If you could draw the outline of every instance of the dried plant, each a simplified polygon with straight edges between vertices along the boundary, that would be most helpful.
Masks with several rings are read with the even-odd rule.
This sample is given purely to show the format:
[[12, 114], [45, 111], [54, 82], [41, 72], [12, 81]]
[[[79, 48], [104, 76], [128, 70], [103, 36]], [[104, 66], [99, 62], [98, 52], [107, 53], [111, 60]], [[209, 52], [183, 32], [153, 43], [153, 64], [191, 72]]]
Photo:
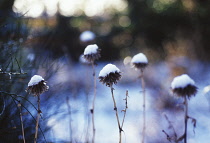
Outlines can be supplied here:
[[[108, 64], [100, 71], [99, 76], [100, 82], [103, 82], [101, 83], [106, 84], [106, 86], [110, 87], [113, 101], [114, 105], [114, 109], [118, 125], [119, 133], [119, 143], [123, 142], [121, 140], [122, 133], [121, 135], [122, 130], [123, 132], [122, 128], [124, 121], [123, 119], [122, 125], [121, 127], [120, 123], [117, 107], [116, 102], [114, 96], [114, 91], [113, 84], [118, 84], [116, 83], [120, 80], [121, 76], [121, 73], [119, 69], [114, 65], [110, 64]], [[123, 113], [126, 113], [126, 109], [125, 112]], [[127, 101], [127, 98], [126, 99]]]
[[49, 89], [49, 88], [46, 84], [46, 82], [42, 77], [38, 75], [34, 75], [31, 79], [28, 84], [28, 88], [25, 90], [28, 92], [31, 94], [32, 94], [38, 98], [37, 103], [38, 105], [37, 110], [38, 110], [36, 122], [35, 131], [34, 143], [38, 142], [37, 141], [38, 131], [39, 124], [40, 114], [42, 113], [40, 107], [40, 95]]
[[178, 76], [174, 78], [171, 84], [172, 91], [174, 95], [184, 98], [185, 113], [184, 116], [184, 131], [183, 135], [178, 138], [177, 137], [173, 138], [169, 137], [169, 136], [165, 131], [163, 132], [167, 135], [167, 139], [170, 140], [172, 139], [177, 143], [180, 141], [184, 140], [184, 143], [187, 143], [187, 135], [188, 123], [188, 119], [191, 119], [193, 124], [194, 128], [196, 127], [196, 119], [193, 118], [188, 115], [188, 99], [190, 99], [190, 97], [195, 96], [195, 95], [197, 92], [197, 86], [196, 88], [195, 83], [187, 74], [183, 74], [183, 75]]
[[101, 57], [100, 52], [100, 50], [96, 44], [92, 44], [94, 45], [89, 45], [85, 48], [84, 53], [84, 59], [90, 63], [91, 63], [93, 71], [94, 85], [94, 95], [92, 105], [92, 109], [90, 110], [92, 115], [92, 126], [93, 132], [92, 143], [96, 142], [95, 141], [95, 131], [96, 133], [95, 125], [94, 112], [95, 108], [96, 92], [96, 81], [95, 66], [95, 60], [97, 60]]
[[142, 138], [142, 143], [144, 143], [145, 139], [146, 125], [146, 100], [145, 89], [144, 74], [144, 70], [148, 64], [148, 60], [146, 56], [142, 53], [140, 53], [138, 54], [133, 57], [131, 62], [134, 67], [138, 70], [140, 70], [140, 74], [139, 78], [141, 79], [141, 84], [143, 96], [143, 123]]
[[25, 139], [24, 126], [22, 116], [21, 104], [19, 100], [18, 107], [20, 116], [21, 126], [22, 130], [22, 134], [23, 142], [25, 143]]

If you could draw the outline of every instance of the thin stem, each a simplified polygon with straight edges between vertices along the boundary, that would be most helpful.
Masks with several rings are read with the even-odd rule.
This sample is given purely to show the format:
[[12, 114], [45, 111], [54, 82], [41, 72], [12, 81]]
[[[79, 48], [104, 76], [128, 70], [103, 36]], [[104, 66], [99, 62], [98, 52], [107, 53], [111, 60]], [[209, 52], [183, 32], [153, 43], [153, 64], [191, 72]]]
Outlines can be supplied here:
[[15, 60], [17, 63], [19, 70], [20, 74], [22, 72], [18, 61], [16, 57], [15, 56]]
[[[177, 134], [173, 125], [170, 120], [169, 120], [167, 115], [165, 113], [164, 117], [165, 115], [165, 118], [167, 121], [169, 125], [169, 129], [170, 127], [172, 129], [174, 134], [174, 139], [176, 143], [177, 139]], [[165, 133], [166, 135], [166, 132]]]
[[37, 141], [38, 131], [39, 121], [41, 112], [40, 107], [40, 95], [37, 95], [38, 99], [37, 103], [38, 101], [38, 110], [36, 122], [35, 133], [34, 143], [38, 142]]
[[188, 104], [187, 97], [185, 97], [185, 124], [184, 137], [184, 143], [187, 143], [187, 128], [188, 114]]
[[140, 75], [141, 81], [142, 90], [143, 96], [143, 124], [142, 139], [142, 143], [144, 143], [145, 139], [146, 124], [146, 112], [145, 111], [146, 107], [146, 103], [145, 88], [145, 84], [143, 76], [143, 69], [141, 69], [141, 77]]
[[95, 125], [94, 115], [95, 111], [94, 113], [95, 108], [95, 104], [96, 94], [96, 80], [95, 69], [94, 62], [92, 62], [93, 75], [94, 79], [94, 96], [92, 104], [92, 111], [91, 109], [92, 117], [92, 122], [93, 134], [92, 143], [94, 143], [95, 139], [95, 130], [96, 132]]
[[[87, 79], [86, 82], [85, 92], [86, 96], [85, 95], [86, 99], [86, 103], [85, 101], [86, 105], [86, 107], [87, 111], [85, 117], [86, 119], [87, 117], [87, 122], [85, 139], [86, 142], [89, 143], [89, 138], [90, 134], [89, 136], [90, 121], [91, 120], [90, 117], [89, 110], [90, 112], [88, 105], [89, 107], [89, 89], [90, 91], [89, 79]], [[86, 67], [86, 71], [85, 74], [86, 72], [86, 77], [88, 77], [89, 73], [88, 69]]]
[[122, 128], [121, 128], [118, 114], [116, 103], [113, 92], [114, 88], [111, 86], [113, 85], [110, 86], [113, 100], [115, 113], [116, 115], [117, 120], [118, 124], [119, 132], [119, 143], [121, 143], [121, 136]]
[[22, 116], [21, 105], [20, 101], [18, 104], [18, 105], [20, 116], [20, 118], [22, 130], [23, 142], [25, 143], [25, 139], [24, 128]]
[[69, 117], [70, 115], [69, 120], [70, 134], [70, 142], [72, 142], [72, 130], [71, 117], [71, 107], [69, 102], [69, 98], [67, 96], [66, 100], [68, 109]]
[[[15, 104], [17, 106], [15, 101], [19, 102], [20, 101], [15, 98], [16, 97], [11, 96], [16, 94], [4, 93], [10, 96]], [[35, 118], [29, 110], [23, 105], [22, 106], [27, 112], [27, 114], [28, 112], [33, 119], [35, 123], [36, 121], [36, 119]], [[40, 126], [38, 126], [41, 132], [41, 134], [42, 134], [45, 141], [47, 143], [45, 136]], [[0, 91], [0, 93], [1, 93], [1, 92]]]
[[0, 118], [2, 116], [5, 110], [5, 103], [4, 96], [2, 96], [3, 102], [3, 108], [0, 114]]
[[19, 97], [25, 100], [31, 104], [35, 110], [37, 110], [38, 113], [38, 110], [32, 102], [31, 102], [26, 98], [22, 96], [20, 96], [16, 94], [6, 92], [2, 91], [0, 91], [0, 93], [2, 93], [6, 94], [10, 96], [14, 96], [13, 95], [16, 97]]
[[128, 106], [127, 104], [128, 90], [126, 90], [126, 98], [124, 99], [125, 101], [125, 109], [123, 111], [124, 113], [122, 122], [121, 126], [121, 130], [123, 127], [125, 118]]

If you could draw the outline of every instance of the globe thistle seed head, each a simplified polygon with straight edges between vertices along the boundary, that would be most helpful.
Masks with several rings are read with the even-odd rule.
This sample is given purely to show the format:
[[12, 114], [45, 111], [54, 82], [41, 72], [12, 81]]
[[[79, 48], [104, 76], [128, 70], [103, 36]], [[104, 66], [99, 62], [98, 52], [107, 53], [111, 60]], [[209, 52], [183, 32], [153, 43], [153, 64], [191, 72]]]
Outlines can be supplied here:
[[191, 98], [189, 97], [195, 96], [195, 95], [197, 92], [197, 87], [193, 85], [188, 85], [184, 88], [178, 88], [172, 89], [173, 93], [177, 95], [179, 97], [186, 97]]
[[187, 74], [183, 74], [183, 75], [178, 76], [174, 78], [171, 84], [171, 86], [173, 93], [179, 97], [186, 97], [191, 98], [189, 97], [195, 96], [195, 95], [197, 92], [197, 86], [196, 88], [195, 83]]
[[100, 81], [101, 82], [107, 86], [110, 87], [114, 84], [118, 84], [116, 83], [120, 80], [121, 76], [121, 73], [119, 72], [112, 72], [107, 75], [108, 76], [103, 77], [99, 77]]
[[89, 62], [94, 62], [94, 61], [99, 59], [101, 57], [100, 52], [100, 50], [96, 44], [91, 44], [93, 45], [89, 45], [85, 48], [84, 53], [84, 58]]
[[28, 86], [26, 90], [28, 92], [30, 93], [28, 94], [34, 94], [32, 95], [37, 96], [41, 94], [49, 89], [49, 86], [46, 85], [46, 81], [40, 76], [38, 75], [34, 75], [31, 79], [28, 84]]
[[138, 69], [144, 69], [148, 64], [148, 60], [146, 56], [142, 53], [140, 53], [136, 55], [132, 58], [131, 62], [134, 67]]
[[133, 66], [137, 69], [145, 69], [148, 64], [149, 63], [133, 63]]
[[117, 83], [120, 79], [121, 78], [121, 74], [120, 70], [114, 65], [112, 64], [108, 64], [100, 71], [99, 76], [100, 82], [101, 82], [107, 86], [110, 87], [114, 84], [118, 84]]

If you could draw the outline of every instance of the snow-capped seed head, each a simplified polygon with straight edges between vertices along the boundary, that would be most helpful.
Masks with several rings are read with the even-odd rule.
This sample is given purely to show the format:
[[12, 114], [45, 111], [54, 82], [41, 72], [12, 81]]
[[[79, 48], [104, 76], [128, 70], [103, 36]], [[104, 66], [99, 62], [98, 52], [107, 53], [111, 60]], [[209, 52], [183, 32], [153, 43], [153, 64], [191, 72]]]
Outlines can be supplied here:
[[148, 60], [146, 56], [142, 53], [140, 53], [136, 55], [132, 58], [131, 62], [134, 67], [138, 69], [144, 69], [148, 64]]
[[197, 92], [197, 87], [195, 85], [194, 79], [193, 81], [187, 74], [183, 74], [183, 75], [178, 76], [174, 78], [171, 84], [171, 86], [173, 93], [174, 93], [178, 96], [185, 97], [189, 97], [189, 98], [193, 95], [194, 95], [194, 97]]
[[93, 62], [101, 57], [100, 52], [100, 50], [96, 44], [91, 44], [93, 45], [89, 45], [85, 48], [84, 53], [84, 57], [87, 61], [92, 62]]
[[116, 83], [120, 80], [121, 76], [121, 72], [120, 71], [115, 65], [111, 64], [108, 64], [100, 71], [99, 76], [100, 82], [103, 82], [101, 83], [106, 84], [106, 86], [110, 87], [114, 84], [118, 84]]
[[33, 94], [35, 96], [39, 95], [48, 90], [49, 88], [50, 87], [46, 85], [46, 81], [39, 75], [34, 75], [31, 79], [28, 84], [28, 86], [26, 90], [28, 92], [31, 94]]
[[80, 41], [84, 42], [88, 42], [94, 40], [95, 38], [95, 34], [93, 32], [89, 31], [86, 31], [82, 32], [79, 38], [80, 38]]

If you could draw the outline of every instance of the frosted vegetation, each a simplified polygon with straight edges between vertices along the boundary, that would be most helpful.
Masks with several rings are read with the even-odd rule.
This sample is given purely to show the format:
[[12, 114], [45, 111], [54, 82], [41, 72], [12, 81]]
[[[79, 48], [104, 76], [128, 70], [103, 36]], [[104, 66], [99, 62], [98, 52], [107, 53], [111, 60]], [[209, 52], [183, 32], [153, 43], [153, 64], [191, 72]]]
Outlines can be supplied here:
[[195, 85], [195, 83], [187, 74], [183, 74], [183, 75], [178, 76], [174, 78], [171, 84], [171, 88], [173, 89], [178, 88], [184, 88], [189, 85]]
[[35, 85], [44, 80], [40, 75], [34, 75], [31, 79], [28, 84], [28, 86], [32, 86]]
[[173, 0], [2, 0], [0, 4], [0, 38], [0, 143], [122, 143], [209, 143], [210, 123], [210, 77], [209, 54], [210, 34], [209, 25], [210, 1], [183, 0], [179, 1]]
[[88, 55], [95, 54], [97, 53], [98, 47], [96, 44], [91, 44], [93, 45], [89, 45], [85, 48], [84, 53], [84, 55]]
[[[145, 91], [146, 99], [146, 120], [145, 143], [154, 142], [168, 143], [167, 136], [161, 131], [164, 130], [172, 138], [174, 134], [170, 127], [173, 126], [178, 136], [182, 135], [184, 129], [183, 104], [183, 98], [174, 97], [171, 89], [180, 88], [184, 88], [189, 85], [198, 86], [198, 93], [189, 100], [189, 115], [193, 115], [196, 120], [196, 128], [191, 124], [191, 116], [189, 116], [188, 127], [188, 143], [196, 143], [198, 142], [207, 143], [210, 131], [209, 126], [209, 114], [210, 88], [208, 85], [209, 73], [207, 72], [201, 76], [200, 71], [208, 71], [209, 69], [198, 62], [191, 66], [192, 61], [187, 58], [181, 61], [185, 69], [173, 75], [171, 66], [164, 61], [158, 62], [154, 62], [148, 65], [144, 70]], [[44, 134], [47, 142], [91, 142], [92, 136], [90, 112], [94, 90], [93, 85], [93, 76], [91, 67], [83, 64], [87, 62], [78, 63], [73, 66], [69, 66], [68, 60], [64, 58], [52, 62], [48, 62], [43, 68], [39, 61], [45, 58], [36, 54], [32, 59], [28, 59], [28, 66], [33, 62], [37, 62], [36, 64], [41, 66], [35, 73], [39, 74], [32, 77], [27, 77], [24, 81], [24, 89], [28, 86], [34, 86], [45, 79], [50, 87], [48, 91], [45, 90], [49, 88], [44, 87], [43, 92], [40, 96], [40, 109], [41, 113], [39, 124], [42, 129], [45, 130]], [[147, 57], [142, 53], [134, 55], [133, 59], [130, 58], [129, 64], [124, 64], [122, 60], [118, 61], [112, 61], [113, 64], [105, 62], [98, 62], [95, 70], [97, 81], [96, 91], [97, 97], [95, 103], [95, 124], [96, 132], [95, 143], [114, 143], [118, 142], [118, 127], [116, 122], [112, 99], [110, 95], [110, 89], [100, 83], [98, 77], [105, 77], [111, 73], [119, 72], [123, 75], [116, 85], [113, 84], [116, 103], [119, 115], [120, 122], [122, 122], [125, 109], [125, 94], [127, 89], [129, 93], [127, 104], [128, 106], [123, 128], [122, 139], [122, 143], [129, 142], [134, 143], [142, 141], [142, 118], [144, 109], [142, 105], [142, 93], [139, 71], [132, 68], [131, 63], [148, 63]], [[35, 118], [38, 111], [34, 109], [37, 103], [37, 99], [30, 95], [26, 94], [23, 89], [21, 96], [29, 101], [22, 100], [19, 96], [16, 102], [20, 100], [22, 105], [26, 106], [30, 112]], [[31, 121], [30, 126], [33, 126], [31, 135], [26, 131], [27, 123], [33, 118], [29, 115], [23, 115], [23, 122], [25, 127], [26, 139], [34, 136], [34, 129], [35, 123]], [[97, 52], [98, 46], [95, 44], [87, 46], [83, 54], [93, 54]], [[46, 142], [39, 128], [38, 133], [38, 142]], [[31, 76], [34, 74], [34, 71], [28, 71]], [[22, 112], [29, 112], [23, 108]], [[176, 61], [180, 60], [178, 56]], [[51, 76], [48, 75], [52, 72]], [[202, 89], [205, 89], [203, 93]]]
[[140, 53], [136, 55], [132, 58], [131, 63], [146, 63], [147, 64], [148, 63], [148, 59], [147, 58], [143, 53]]
[[105, 77], [109, 74], [111, 73], [120, 72], [119, 67], [118, 69], [115, 65], [111, 64], [107, 64], [107, 65], [103, 67], [99, 74], [99, 77]]

